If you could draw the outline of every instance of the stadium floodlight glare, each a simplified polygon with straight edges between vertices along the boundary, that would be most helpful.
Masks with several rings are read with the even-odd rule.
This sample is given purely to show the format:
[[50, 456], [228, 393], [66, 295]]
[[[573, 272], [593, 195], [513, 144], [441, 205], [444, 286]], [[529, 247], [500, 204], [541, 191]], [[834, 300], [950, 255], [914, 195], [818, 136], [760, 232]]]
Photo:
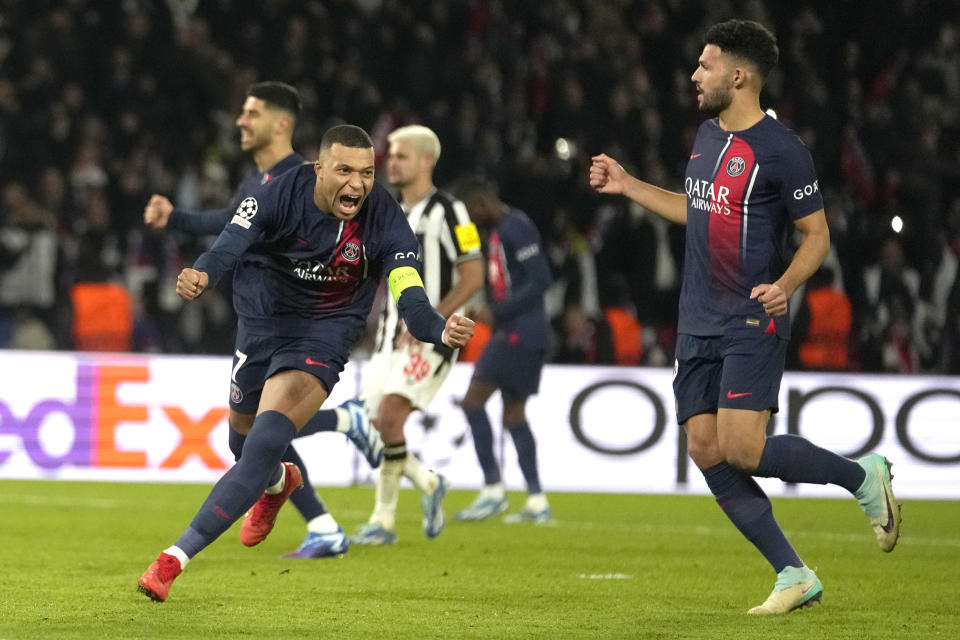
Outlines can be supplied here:
[[899, 216], [894, 216], [891, 220], [890, 224], [893, 231], [898, 234], [902, 232], [903, 226], [903, 219]]
[[560, 160], [566, 161], [570, 159], [574, 152], [574, 145], [565, 138], [561, 137], [555, 141], [555, 153]]

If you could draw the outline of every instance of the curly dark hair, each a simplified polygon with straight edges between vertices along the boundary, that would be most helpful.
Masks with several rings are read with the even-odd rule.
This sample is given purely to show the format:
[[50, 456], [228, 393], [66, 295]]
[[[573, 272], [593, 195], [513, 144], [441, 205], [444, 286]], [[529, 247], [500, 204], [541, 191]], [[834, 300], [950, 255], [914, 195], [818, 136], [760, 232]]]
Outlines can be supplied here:
[[704, 44], [717, 46], [725, 53], [742, 59], [754, 65], [762, 78], [766, 78], [769, 73], [778, 62], [779, 51], [774, 34], [760, 23], [753, 21], [733, 19], [713, 25], [707, 32]]

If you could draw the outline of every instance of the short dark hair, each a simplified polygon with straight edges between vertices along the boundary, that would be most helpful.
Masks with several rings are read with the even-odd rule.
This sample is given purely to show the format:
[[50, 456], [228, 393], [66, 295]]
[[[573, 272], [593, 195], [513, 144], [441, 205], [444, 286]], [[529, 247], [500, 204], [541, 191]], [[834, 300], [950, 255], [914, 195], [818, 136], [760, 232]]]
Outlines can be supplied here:
[[320, 151], [322, 152], [330, 149], [332, 145], [338, 143], [346, 147], [353, 148], [373, 148], [374, 144], [368, 133], [363, 129], [354, 125], [344, 124], [332, 127], [325, 132], [321, 140]]
[[745, 20], [732, 19], [714, 25], [708, 29], [705, 38], [705, 44], [717, 46], [723, 52], [736, 57], [741, 58], [754, 65], [761, 76], [764, 80], [778, 62], [779, 52], [775, 37], [771, 31], [758, 22]]
[[286, 111], [296, 120], [302, 111], [302, 104], [299, 92], [296, 88], [286, 83], [274, 81], [266, 81], [251, 85], [247, 91], [247, 96], [263, 100], [268, 106]]

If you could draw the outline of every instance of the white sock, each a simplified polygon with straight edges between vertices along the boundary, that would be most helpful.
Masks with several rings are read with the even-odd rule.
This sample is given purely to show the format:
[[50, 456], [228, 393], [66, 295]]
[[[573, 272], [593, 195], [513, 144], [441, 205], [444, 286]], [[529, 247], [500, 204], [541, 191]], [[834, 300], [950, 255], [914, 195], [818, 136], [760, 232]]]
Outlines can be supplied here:
[[280, 480], [276, 484], [268, 486], [264, 492], [270, 495], [274, 495], [278, 494], [283, 491], [285, 484], [285, 475], [286, 475], [284, 466], [281, 462], [281, 473]]
[[439, 483], [436, 473], [432, 470], [424, 469], [416, 457], [408, 453], [404, 461], [403, 476], [409, 479], [420, 492], [424, 495], [432, 495]]
[[526, 510], [537, 512], [542, 511], [549, 507], [545, 493], [538, 493], [536, 494], [530, 494], [527, 499], [526, 506]]
[[188, 563], [190, 559], [183, 550], [176, 546], [171, 546], [162, 552], [173, 556], [177, 558], [180, 564], [181, 570], [185, 568]]
[[349, 429], [351, 421], [349, 411], [344, 408], [338, 407], [334, 409], [337, 419], [336, 431], [342, 433], [346, 433]]
[[378, 524], [384, 528], [391, 531], [395, 529], [395, 515], [399, 494], [399, 489], [404, 467], [404, 460], [383, 460], [376, 488], [376, 500], [375, 509], [369, 521]]
[[332, 533], [337, 531], [339, 526], [331, 514], [326, 513], [310, 520], [307, 524], [307, 528], [309, 532], [322, 533]]
[[497, 500], [502, 500], [505, 496], [505, 488], [502, 482], [484, 486], [482, 493], [485, 496]]

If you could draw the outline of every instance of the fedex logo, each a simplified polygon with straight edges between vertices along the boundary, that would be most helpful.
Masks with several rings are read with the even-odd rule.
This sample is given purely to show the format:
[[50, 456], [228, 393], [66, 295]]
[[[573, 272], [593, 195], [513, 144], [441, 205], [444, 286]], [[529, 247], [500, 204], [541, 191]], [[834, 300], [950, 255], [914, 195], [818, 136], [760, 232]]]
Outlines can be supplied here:
[[[119, 386], [127, 384], [144, 384], [150, 381], [150, 367], [140, 364], [101, 364], [78, 362], [75, 383], [75, 399], [39, 399], [24, 413], [16, 415], [7, 402], [0, 400], [0, 436], [13, 436], [22, 442], [22, 449], [36, 466], [45, 469], [57, 469], [64, 466], [139, 469], [148, 467], [147, 450], [122, 449], [118, 446], [117, 431], [121, 425], [141, 424], [144, 429], [156, 429], [157, 425], [149, 423], [147, 405], [121, 403], [118, 393]], [[179, 468], [190, 459], [197, 458], [210, 469], [224, 470], [228, 465], [210, 446], [210, 434], [227, 416], [228, 408], [215, 407], [198, 417], [189, 416], [179, 406], [161, 406], [161, 410], [168, 423], [176, 430], [178, 442], [160, 463], [158, 469]], [[73, 427], [73, 443], [65, 453], [51, 453], [45, 447], [40, 436], [41, 429], [48, 420], [64, 420]], [[0, 439], [0, 467], [12, 456], [15, 451], [1, 444], [10, 439]]]

